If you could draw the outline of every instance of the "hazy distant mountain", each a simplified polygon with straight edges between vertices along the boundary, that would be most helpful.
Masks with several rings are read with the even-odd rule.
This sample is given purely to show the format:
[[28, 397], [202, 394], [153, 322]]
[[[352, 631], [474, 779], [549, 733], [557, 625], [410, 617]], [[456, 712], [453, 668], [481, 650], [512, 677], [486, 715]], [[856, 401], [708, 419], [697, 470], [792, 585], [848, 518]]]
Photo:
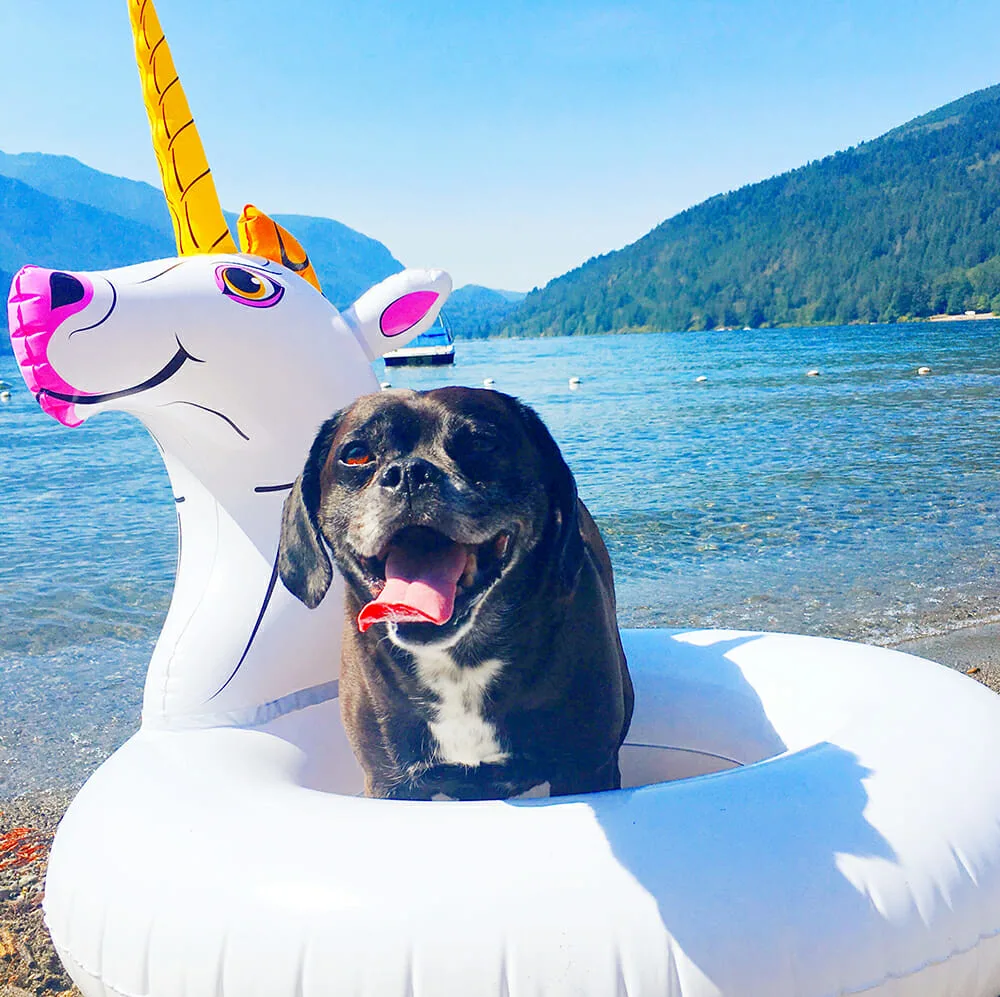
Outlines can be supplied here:
[[[125, 265], [144, 259], [156, 259], [172, 253], [173, 238], [121, 216], [76, 201], [50, 196], [20, 181], [0, 176], [0, 287], [5, 301], [12, 274], [27, 262], [55, 268], [102, 269]], [[6, 332], [6, 306], [0, 324], [0, 348], [10, 352]]]
[[51, 196], [21, 181], [0, 176], [0, 268], [12, 273], [28, 262], [55, 268], [102, 269], [125, 265], [147, 259], [157, 259], [174, 253], [172, 237], [126, 217], [75, 200]]
[[444, 307], [445, 316], [456, 338], [484, 338], [525, 298], [525, 293], [490, 289], [476, 285], [466, 285], [454, 291]]
[[172, 226], [164, 197], [160, 190], [148, 184], [102, 173], [68, 156], [37, 153], [7, 154], [0, 151], [0, 175], [19, 180], [42, 192], [56, 198], [74, 201], [130, 219], [170, 237], [169, 246], [173, 246]]
[[633, 245], [593, 260], [530, 294], [501, 327], [509, 335], [552, 335], [620, 331], [886, 321], [945, 312], [960, 314], [968, 309], [1000, 311], [1000, 85], [971, 94], [871, 141], [782, 175], [709, 200], [669, 219]]
[[[86, 270], [111, 268], [175, 255], [172, 227], [161, 190], [148, 184], [112, 176], [91, 168], [70, 157], [36, 153], [11, 155], [0, 152], [0, 286], [5, 294], [12, 274], [27, 262], [47, 267]], [[274, 215], [277, 220], [296, 236], [310, 254], [326, 295], [339, 308], [345, 308], [371, 286], [404, 267], [383, 244], [331, 219], [301, 215]], [[459, 335], [482, 335], [524, 295], [470, 286], [455, 293], [448, 312]], [[0, 349], [10, 350], [6, 335], [0, 335]], [[236, 214], [225, 212], [231, 228], [235, 229]]]
[[[161, 191], [151, 185], [105, 174], [68, 157], [36, 153], [12, 155], [0, 153], [0, 269], [13, 272], [26, 262], [72, 269], [99, 269], [170, 256], [176, 253], [169, 214]], [[278, 215], [274, 216], [300, 240], [310, 254], [327, 296], [339, 307], [346, 307], [370, 286], [403, 268], [384, 245], [333, 220], [306, 216]], [[233, 228], [236, 215], [227, 211], [226, 216]]]

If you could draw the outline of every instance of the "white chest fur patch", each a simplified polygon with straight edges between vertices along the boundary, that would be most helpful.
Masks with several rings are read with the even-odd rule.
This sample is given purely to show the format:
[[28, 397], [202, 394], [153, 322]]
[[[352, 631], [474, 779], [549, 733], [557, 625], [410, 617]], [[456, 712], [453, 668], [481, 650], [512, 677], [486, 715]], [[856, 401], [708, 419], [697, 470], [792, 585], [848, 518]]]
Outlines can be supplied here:
[[502, 763], [509, 756], [501, 749], [494, 726], [484, 719], [482, 712], [483, 700], [491, 683], [503, 668], [503, 661], [491, 659], [473, 667], [458, 667], [447, 651], [424, 650], [414, 653], [417, 674], [421, 682], [431, 691], [438, 701], [436, 716], [428, 725], [436, 744], [436, 759], [441, 763], [458, 764], [474, 767], [484, 763]]

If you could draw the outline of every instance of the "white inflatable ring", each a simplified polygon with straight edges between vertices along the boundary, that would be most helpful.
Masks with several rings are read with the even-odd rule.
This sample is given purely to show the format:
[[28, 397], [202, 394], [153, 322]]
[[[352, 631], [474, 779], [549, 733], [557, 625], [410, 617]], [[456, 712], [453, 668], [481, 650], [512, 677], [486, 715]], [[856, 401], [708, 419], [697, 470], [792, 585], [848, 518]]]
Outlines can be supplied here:
[[636, 682], [637, 712], [622, 759], [631, 783], [729, 768], [711, 775], [591, 796], [522, 802], [404, 803], [356, 798], [357, 776], [333, 699], [256, 726], [177, 731], [142, 730], [96, 773], [68, 811], [53, 851], [44, 908], [59, 953], [86, 995], [313, 997], [317, 995], [575, 995], [797, 997], [855, 994], [997, 996], [1000, 984], [1000, 699], [967, 678], [917, 658], [867, 646], [799, 636], [712, 631], [669, 632], [625, 631], [625, 648]]

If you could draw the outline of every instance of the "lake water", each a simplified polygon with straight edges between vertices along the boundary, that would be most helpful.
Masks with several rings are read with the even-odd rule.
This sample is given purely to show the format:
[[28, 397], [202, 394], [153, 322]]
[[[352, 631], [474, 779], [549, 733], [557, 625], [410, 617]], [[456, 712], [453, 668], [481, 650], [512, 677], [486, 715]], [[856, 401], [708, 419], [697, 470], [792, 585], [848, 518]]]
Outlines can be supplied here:
[[[888, 643], [1000, 616], [1000, 322], [980, 321], [858, 327], [461, 343], [453, 369], [394, 369], [381, 375], [397, 386], [482, 385], [484, 378], [535, 406], [561, 444], [613, 555], [622, 626], [721, 626], [784, 630]], [[169, 602], [176, 555], [175, 516], [171, 493], [154, 445], [137, 421], [112, 413], [71, 432], [42, 414], [24, 388], [11, 357], [0, 353], [0, 377], [15, 385], [14, 399], [0, 408], [4, 487], [0, 501], [0, 797], [38, 788], [76, 786], [136, 725], [145, 668]]]

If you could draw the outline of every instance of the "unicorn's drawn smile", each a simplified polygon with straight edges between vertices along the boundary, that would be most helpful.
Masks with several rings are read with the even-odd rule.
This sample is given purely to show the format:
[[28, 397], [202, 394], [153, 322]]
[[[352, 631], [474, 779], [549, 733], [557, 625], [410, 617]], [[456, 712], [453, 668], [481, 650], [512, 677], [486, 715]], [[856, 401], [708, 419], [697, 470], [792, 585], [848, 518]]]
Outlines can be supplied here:
[[[184, 345], [191, 335], [198, 340], [201, 333], [181, 320], [175, 324], [182, 332], [171, 331], [172, 321], [156, 322], [157, 303], [140, 306], [154, 343], [160, 341], [159, 351], [173, 350], [164, 364], [147, 376], [137, 367], [141, 362], [132, 337], [122, 336], [122, 327], [134, 323], [135, 291], [159, 298], [161, 288], [146, 290], [153, 282], [172, 274], [190, 261], [174, 261], [147, 277], [132, 268], [115, 272], [119, 277], [52, 270], [26, 265], [14, 278], [9, 299], [9, 321], [14, 350], [28, 384], [42, 408], [66, 426], [78, 426], [85, 416], [78, 406], [96, 406], [143, 394], [166, 383], [188, 364], [206, 364], [200, 350]], [[233, 303], [260, 312], [282, 303], [287, 289], [281, 273], [256, 257], [216, 257], [210, 270], [179, 278], [189, 289], [192, 276], [203, 310], [213, 301], [225, 301], [222, 315], [217, 316], [223, 326], [232, 324], [241, 308], [227, 315]], [[251, 438], [218, 400], [194, 396], [159, 401], [160, 406], [183, 405], [216, 416], [245, 442]], [[95, 390], [82, 386], [94, 375], [90, 365], [79, 366], [79, 357], [95, 350], [106, 358], [100, 378], [107, 384], [108, 373], [116, 369], [124, 386]], [[78, 333], [91, 334], [73, 342]], [[258, 332], [269, 333], [258, 323]]]
[[42, 388], [41, 392], [53, 398], [75, 404], [95, 404], [111, 401], [146, 391], [163, 383], [175, 374], [189, 360], [196, 363], [204, 362], [190, 355], [178, 339], [178, 350], [167, 364], [145, 381], [135, 386], [110, 392], [94, 394], [67, 394], [47, 388]]

